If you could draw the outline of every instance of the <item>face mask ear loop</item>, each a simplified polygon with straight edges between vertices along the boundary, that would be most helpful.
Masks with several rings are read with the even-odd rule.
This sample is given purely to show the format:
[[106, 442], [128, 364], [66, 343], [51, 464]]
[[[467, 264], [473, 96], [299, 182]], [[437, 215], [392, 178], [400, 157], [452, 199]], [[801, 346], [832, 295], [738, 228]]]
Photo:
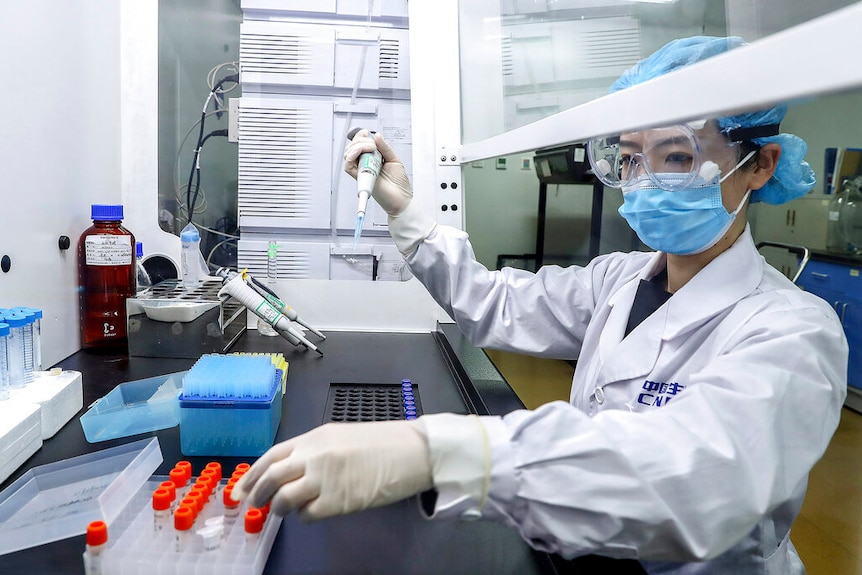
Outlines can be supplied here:
[[722, 183], [735, 172], [743, 165], [754, 155], [756, 151], [752, 150], [741, 160], [726, 174], [720, 178], [719, 183], [720, 184]]
[[751, 192], [750, 188], [744, 195], [737, 207], [730, 215], [735, 219], [751, 193]]

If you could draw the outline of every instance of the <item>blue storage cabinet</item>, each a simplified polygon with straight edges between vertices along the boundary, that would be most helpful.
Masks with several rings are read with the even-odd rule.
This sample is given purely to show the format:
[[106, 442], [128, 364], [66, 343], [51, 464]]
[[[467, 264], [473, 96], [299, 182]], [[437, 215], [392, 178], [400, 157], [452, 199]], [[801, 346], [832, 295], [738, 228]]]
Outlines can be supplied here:
[[825, 299], [835, 310], [842, 322], [849, 343], [848, 385], [849, 384], [847, 405], [858, 410], [862, 409], [862, 259], [838, 256], [831, 254], [812, 252], [811, 257], [797, 280], [797, 284], [803, 289]]

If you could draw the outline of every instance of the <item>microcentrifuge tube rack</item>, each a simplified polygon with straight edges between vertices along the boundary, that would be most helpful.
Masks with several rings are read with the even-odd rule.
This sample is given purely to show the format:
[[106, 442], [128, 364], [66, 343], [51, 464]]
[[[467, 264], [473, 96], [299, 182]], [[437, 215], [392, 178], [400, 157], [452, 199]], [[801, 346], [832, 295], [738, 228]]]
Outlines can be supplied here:
[[215, 497], [206, 504], [197, 519], [183, 550], [177, 552], [173, 522], [157, 532], [154, 526], [153, 493], [168, 477], [153, 476], [136, 494], [122, 512], [108, 527], [108, 545], [101, 555], [101, 574], [109, 575], [260, 575], [265, 567], [272, 545], [281, 523], [281, 518], [269, 513], [260, 533], [248, 542], [243, 521], [249, 505], [241, 502], [238, 516], [231, 521], [225, 521], [223, 536], [217, 549], [205, 550], [203, 537], [196, 532], [203, 528], [207, 520], [224, 515], [225, 507], [222, 501], [222, 492], [228, 481], [219, 482]]

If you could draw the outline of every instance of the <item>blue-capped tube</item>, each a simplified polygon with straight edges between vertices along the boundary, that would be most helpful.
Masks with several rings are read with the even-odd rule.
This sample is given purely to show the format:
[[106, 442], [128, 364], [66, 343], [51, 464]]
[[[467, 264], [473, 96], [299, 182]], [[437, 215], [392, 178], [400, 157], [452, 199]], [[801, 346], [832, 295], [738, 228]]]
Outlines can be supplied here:
[[24, 358], [24, 381], [25, 385], [33, 382], [35, 377], [35, 356], [34, 347], [35, 339], [34, 334], [35, 328], [36, 314], [28, 308], [22, 307], [16, 307], [12, 311], [25, 317], [26, 322], [22, 329], [23, 338], [22, 342]]
[[10, 399], [10, 385], [7, 361], [7, 343], [10, 327], [8, 324], [0, 322], [0, 401]]
[[8, 324], [10, 329], [7, 339], [7, 355], [9, 379], [9, 384], [11, 389], [19, 389], [25, 387], [24, 370], [24, 338], [23, 329], [27, 322], [24, 316], [13, 311], [8, 313], [3, 316], [4, 323]]

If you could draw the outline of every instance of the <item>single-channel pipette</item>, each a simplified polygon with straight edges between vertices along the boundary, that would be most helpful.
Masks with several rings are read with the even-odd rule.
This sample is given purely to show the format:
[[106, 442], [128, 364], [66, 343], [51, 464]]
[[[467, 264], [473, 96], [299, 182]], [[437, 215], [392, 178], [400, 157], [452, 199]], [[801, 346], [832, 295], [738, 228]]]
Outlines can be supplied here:
[[[356, 249], [361, 233], [364, 222], [367, 204], [369, 198], [373, 190], [382, 165], [382, 157], [379, 151], [375, 150], [374, 152], [367, 152], [360, 155], [358, 159], [357, 187], [358, 191], [358, 204], [354, 238], [354, 249]], [[348, 134], [348, 139], [352, 140], [354, 137], [362, 128], [354, 128]], [[376, 132], [370, 131], [369, 134], [372, 135]]]
[[307, 340], [301, 332], [290, 325], [290, 319], [268, 301], [245, 280], [251, 276], [245, 271], [239, 273], [233, 272], [225, 268], [221, 268], [214, 273], [225, 280], [218, 296], [229, 295], [235, 299], [259, 317], [267, 322], [283, 337], [296, 346], [302, 346], [316, 352], [322, 356], [323, 352], [312, 343]]

